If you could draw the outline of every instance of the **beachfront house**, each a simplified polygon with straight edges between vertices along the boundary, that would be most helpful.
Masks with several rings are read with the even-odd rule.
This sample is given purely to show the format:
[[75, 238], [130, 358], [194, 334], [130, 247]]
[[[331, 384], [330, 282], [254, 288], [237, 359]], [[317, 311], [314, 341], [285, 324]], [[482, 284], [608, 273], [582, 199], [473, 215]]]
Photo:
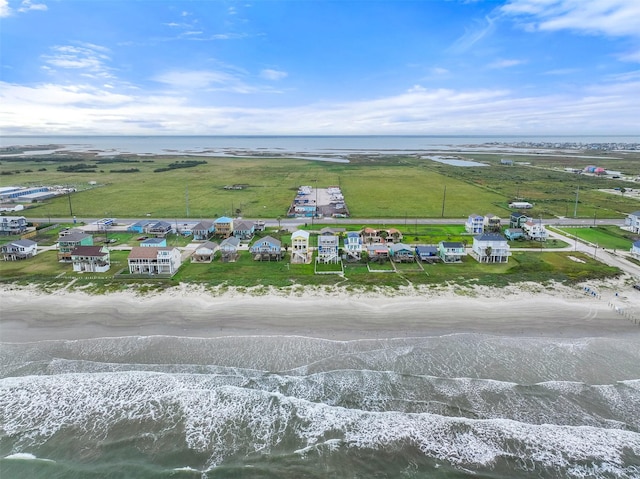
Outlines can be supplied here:
[[148, 226], [158, 222], [156, 221], [158, 220], [142, 220], [130, 225], [127, 229], [128, 229], [128, 231], [134, 232], [140, 234], [146, 233], [146, 230]]
[[213, 221], [203, 220], [193, 226], [192, 230], [193, 236], [194, 241], [205, 241], [209, 239], [214, 234], [215, 230], [215, 226]]
[[250, 251], [256, 261], [269, 261], [274, 260], [278, 261], [282, 259], [282, 249], [280, 241], [270, 236], [267, 236], [258, 240], [251, 246]]
[[457, 263], [462, 261], [462, 257], [466, 255], [465, 245], [461, 242], [457, 242], [441, 241], [438, 245], [438, 255], [444, 263]]
[[162, 275], [173, 276], [177, 271], [181, 265], [181, 253], [177, 248], [173, 247], [155, 248], [133, 247], [128, 257], [129, 274]]
[[339, 260], [339, 236], [332, 234], [327, 234], [325, 235], [319, 235], [317, 239], [318, 240], [317, 261], [324, 264], [333, 263], [337, 263]]
[[8, 242], [0, 247], [0, 254], [2, 254], [4, 261], [14, 261], [26, 259], [35, 256], [37, 252], [37, 243], [31, 240], [25, 239], [21, 239], [16, 241]]
[[386, 234], [386, 238], [385, 239], [387, 243], [395, 243], [402, 242], [403, 238], [403, 236], [399, 229], [392, 228], [388, 228], [390, 229], [385, 230]]
[[140, 242], [139, 246], [142, 247], [166, 247], [167, 243], [166, 238], [161, 237], [155, 238], [149, 238]]
[[221, 258], [221, 262], [229, 262], [236, 261], [239, 256], [239, 251], [240, 239], [232, 236], [230, 236], [222, 241], [220, 244]]
[[172, 225], [165, 221], [159, 221], [154, 223], [147, 225], [146, 230], [147, 233], [156, 237], [164, 237], [172, 231]]
[[522, 228], [524, 224], [524, 223], [531, 219], [530, 217], [523, 213], [517, 212], [513, 212], [510, 216], [509, 228], [515, 228], [513, 229]]
[[359, 233], [355, 232], [347, 232], [343, 242], [343, 246], [344, 258], [349, 261], [358, 261], [361, 259], [361, 255], [363, 248], [363, 242], [361, 237]]
[[530, 219], [523, 224], [522, 228], [526, 237], [531, 240], [540, 241], [546, 241], [548, 237], [548, 233], [545, 227], [542, 223], [542, 220], [534, 220]]
[[60, 235], [58, 239], [58, 261], [65, 262], [71, 262], [71, 252], [79, 246], [93, 246], [93, 236], [83, 232], [77, 231], [70, 234]]
[[309, 244], [309, 240], [310, 236], [309, 232], [302, 230], [296, 230], [291, 236], [291, 263], [308, 263]]
[[628, 230], [636, 234], [640, 233], [640, 211], [635, 211], [629, 214], [625, 220], [625, 225]]
[[501, 230], [501, 218], [495, 215], [489, 213], [484, 216], [484, 233], [488, 232], [499, 233]]
[[242, 240], [249, 240], [253, 237], [255, 230], [255, 223], [251, 221], [236, 220], [233, 224], [233, 236], [234, 236]]
[[217, 242], [206, 241], [198, 246], [191, 257], [191, 263], [211, 263], [215, 257], [215, 253], [219, 250], [219, 246]]
[[506, 238], [511, 241], [525, 239], [525, 234], [523, 229], [521, 228], [507, 228], [504, 233]]
[[388, 259], [389, 257], [389, 251], [388, 246], [384, 243], [374, 243], [372, 244], [366, 245], [366, 249], [369, 259], [373, 261], [377, 260]]
[[438, 258], [438, 247], [433, 245], [417, 245], [415, 249], [416, 254], [419, 259], [424, 262], [432, 262]]
[[84, 272], [103, 273], [109, 270], [110, 266], [110, 254], [109, 249], [105, 246], [77, 246], [71, 253], [71, 259], [74, 272]]
[[630, 251], [632, 256], [638, 259], [639, 257], [640, 259], [640, 241], [635, 241], [632, 245], [631, 249]]
[[23, 216], [0, 216], [0, 234], [5, 235], [17, 235], [21, 234], [25, 232], [27, 228], [27, 219]]
[[390, 254], [392, 260], [397, 263], [408, 262], [415, 262], [415, 257], [414, 250], [406, 244], [400, 243], [394, 243], [389, 246], [389, 250]]
[[476, 214], [471, 214], [473, 215], [469, 215], [465, 223], [465, 232], [472, 234], [481, 234], [484, 230], [484, 217]]
[[508, 258], [511, 254], [509, 245], [505, 237], [498, 233], [484, 233], [473, 238], [472, 255], [478, 262], [485, 263], [504, 263], [508, 262]]
[[234, 219], [224, 216], [218, 218], [214, 221], [215, 235], [224, 238], [228, 238], [232, 236], [234, 231], [233, 227]]
[[373, 244], [382, 242], [382, 240], [378, 233], [378, 231], [374, 229], [369, 227], [365, 227], [360, 231], [360, 235], [362, 239], [364, 244]]

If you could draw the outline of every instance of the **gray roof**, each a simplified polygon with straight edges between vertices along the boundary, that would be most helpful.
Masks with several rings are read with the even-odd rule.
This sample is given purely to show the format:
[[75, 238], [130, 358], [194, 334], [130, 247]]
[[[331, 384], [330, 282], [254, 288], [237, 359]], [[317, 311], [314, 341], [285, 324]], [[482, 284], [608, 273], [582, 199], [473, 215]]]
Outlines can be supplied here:
[[479, 241], [497, 241], [502, 242], [506, 241], [506, 238], [502, 235], [498, 233], [486, 233], [479, 235], [473, 238]]
[[202, 230], [208, 230], [212, 228], [215, 222], [211, 221], [201, 221], [192, 228], [193, 231]]
[[636, 211], [633, 212], [629, 214], [632, 216], [634, 216], [639, 217], [640, 215], [640, 210]]
[[461, 242], [448, 242], [442, 241], [441, 244], [446, 248], [463, 248], [464, 246], [465, 245]]
[[220, 243], [220, 247], [228, 246], [232, 246], [237, 248], [240, 244], [240, 239], [236, 238], [238, 237], [231, 237], [227, 238]]
[[24, 247], [30, 247], [37, 244], [37, 243], [31, 240], [27, 239], [22, 239], [10, 242], [11, 245], [14, 245]]
[[91, 236], [92, 235], [80, 232], [74, 232], [74, 233], [59, 237], [58, 241], [61, 242], [77, 242], [81, 241], [86, 238]]

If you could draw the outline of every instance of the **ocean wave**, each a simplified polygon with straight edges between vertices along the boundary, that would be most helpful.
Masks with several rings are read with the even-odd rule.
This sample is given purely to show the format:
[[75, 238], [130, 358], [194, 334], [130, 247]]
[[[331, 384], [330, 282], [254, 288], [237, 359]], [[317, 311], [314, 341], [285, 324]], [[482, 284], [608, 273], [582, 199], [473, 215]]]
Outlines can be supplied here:
[[[391, 449], [408, 444], [420, 450], [425, 455], [455, 466], [490, 468], [498, 461], [528, 460], [540, 468], [578, 471], [585, 462], [624, 475], [635, 465], [626, 460], [628, 454], [640, 456], [640, 432], [603, 427], [548, 424], [532, 424], [502, 417], [483, 419], [445, 416], [426, 412], [374, 411], [316, 402], [283, 393], [220, 383], [219, 378], [205, 375], [182, 375], [145, 372], [120, 373], [77, 374], [7, 378], [0, 382], [0, 423], [3, 427], [0, 442], [10, 442], [15, 453], [35, 448], [59, 434], [72, 431], [80, 442], [105, 440], [113, 431], [128, 427], [140, 434], [161, 436], [169, 431], [181, 431], [185, 446], [208, 456], [210, 465], [219, 464], [237, 455], [264, 454], [283, 449], [307, 453], [318, 444], [363, 449]], [[471, 380], [464, 380], [464, 394], [469, 396]], [[275, 377], [270, 380], [286, 382], [287, 378]], [[631, 382], [631, 389], [637, 392], [637, 383]], [[497, 390], [493, 383], [487, 390]], [[511, 387], [499, 384], [498, 389]], [[348, 380], [342, 386], [350, 388]]]

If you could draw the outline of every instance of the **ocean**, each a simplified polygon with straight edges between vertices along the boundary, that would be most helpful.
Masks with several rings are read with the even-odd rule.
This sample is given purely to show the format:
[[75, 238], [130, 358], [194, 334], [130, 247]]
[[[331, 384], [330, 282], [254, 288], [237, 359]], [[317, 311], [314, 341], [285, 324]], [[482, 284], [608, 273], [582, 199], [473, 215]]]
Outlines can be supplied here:
[[[243, 151], [309, 155], [333, 155], [342, 156], [353, 153], [373, 152], [398, 153], [456, 149], [492, 144], [496, 147], [495, 143], [547, 143], [551, 144], [640, 143], [640, 137], [636, 136], [473, 136], [464, 135], [456, 136], [386, 136], [381, 136], [12, 136], [0, 136], [0, 147], [31, 145], [64, 145], [65, 150], [82, 152], [94, 150], [103, 155], [116, 154], [137, 154], [141, 155], [164, 154], [185, 154], [219, 156], [232, 156]], [[40, 153], [49, 153], [51, 150], [44, 150]]]
[[507, 337], [477, 334], [454, 334], [433, 337], [337, 341], [294, 336], [260, 336], [205, 338], [145, 336], [3, 344], [0, 350], [0, 475], [3, 479], [18, 478], [431, 478], [640, 478], [640, 349], [637, 337], [568, 339]]

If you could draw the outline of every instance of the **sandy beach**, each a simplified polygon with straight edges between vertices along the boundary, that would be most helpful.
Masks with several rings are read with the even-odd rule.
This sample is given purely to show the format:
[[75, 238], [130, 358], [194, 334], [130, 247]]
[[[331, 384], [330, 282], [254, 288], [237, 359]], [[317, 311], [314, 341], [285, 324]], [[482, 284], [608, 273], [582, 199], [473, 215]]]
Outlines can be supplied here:
[[61, 339], [82, 339], [104, 337], [165, 335], [193, 337], [245, 336], [250, 335], [295, 335], [339, 340], [431, 336], [467, 332], [510, 336], [558, 338], [632, 336], [640, 333], [640, 327], [633, 322], [640, 309], [640, 295], [626, 286], [625, 292], [616, 294], [618, 284], [603, 286], [595, 296], [581, 287], [558, 286], [552, 289], [527, 284], [498, 289], [453, 287], [361, 294], [339, 290], [276, 290], [259, 295], [231, 290], [217, 292], [190, 285], [182, 285], [160, 293], [141, 295], [131, 292], [96, 295], [63, 290], [48, 294], [30, 287], [4, 286], [0, 291], [0, 333], [2, 342], [25, 342]]

